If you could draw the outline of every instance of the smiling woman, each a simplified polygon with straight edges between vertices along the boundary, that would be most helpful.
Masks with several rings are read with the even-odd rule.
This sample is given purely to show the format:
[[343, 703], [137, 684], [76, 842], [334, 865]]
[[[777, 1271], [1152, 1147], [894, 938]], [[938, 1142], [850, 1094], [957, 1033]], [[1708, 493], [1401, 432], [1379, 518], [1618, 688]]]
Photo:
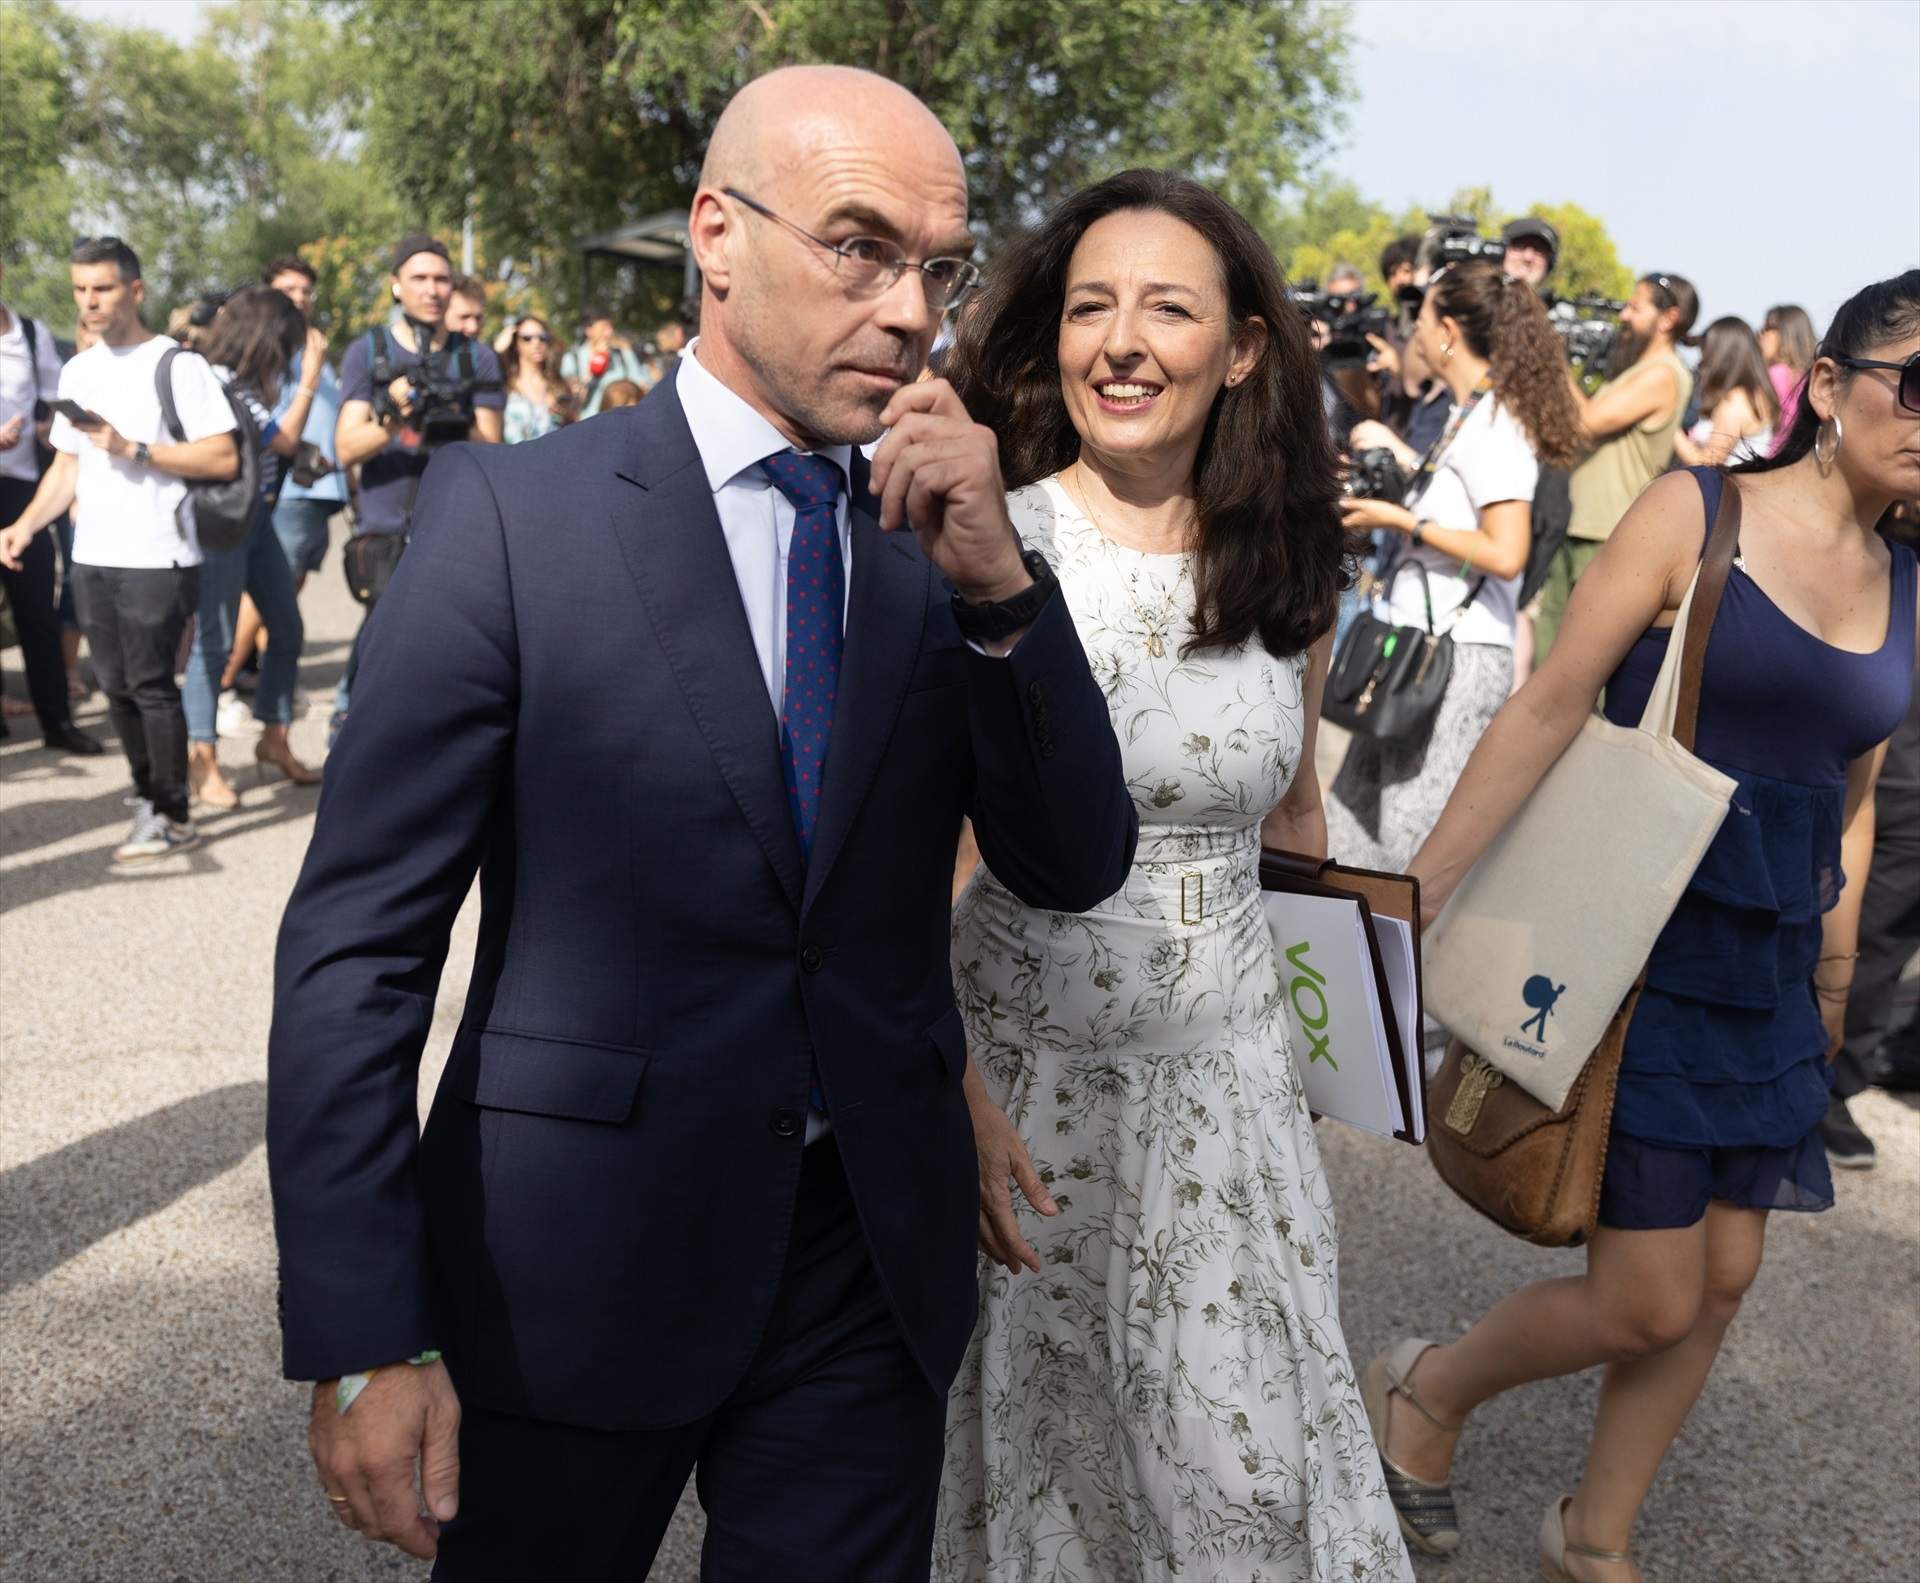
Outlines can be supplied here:
[[1220, 1576], [1369, 1583], [1410, 1577], [1346, 1352], [1337, 1305], [1337, 1240], [1255, 878], [1261, 844], [1325, 853], [1313, 743], [1344, 549], [1315, 358], [1271, 254], [1237, 211], [1190, 180], [1135, 170], [1071, 198], [1010, 256], [959, 333], [953, 376], [972, 416], [997, 433], [1013, 523], [1050, 565], [1107, 702], [1141, 829], [1128, 881], [1113, 899], [1077, 916], [1026, 907], [985, 862], [956, 903], [952, 961], [972, 1062], [968, 1077], [985, 1205], [997, 1220], [1010, 1168], [1045, 1219], [982, 1241], [995, 1260], [972, 1349], [951, 1398], [934, 1576], [956, 1581], [1048, 1577]]

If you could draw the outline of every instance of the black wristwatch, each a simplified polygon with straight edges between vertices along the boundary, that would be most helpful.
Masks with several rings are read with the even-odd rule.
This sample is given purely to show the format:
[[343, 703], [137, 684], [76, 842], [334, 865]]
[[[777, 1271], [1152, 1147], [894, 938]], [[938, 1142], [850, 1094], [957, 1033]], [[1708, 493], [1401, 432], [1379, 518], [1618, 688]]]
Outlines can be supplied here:
[[149, 446], [146, 442], [135, 442], [133, 457], [136, 462], [143, 467], [151, 467], [151, 454]]
[[980, 642], [998, 641], [1031, 625], [1058, 587], [1058, 581], [1047, 559], [1036, 550], [1023, 549], [1021, 559], [1033, 581], [1031, 586], [1003, 601], [969, 602], [957, 591], [950, 597], [954, 620], [964, 638]]

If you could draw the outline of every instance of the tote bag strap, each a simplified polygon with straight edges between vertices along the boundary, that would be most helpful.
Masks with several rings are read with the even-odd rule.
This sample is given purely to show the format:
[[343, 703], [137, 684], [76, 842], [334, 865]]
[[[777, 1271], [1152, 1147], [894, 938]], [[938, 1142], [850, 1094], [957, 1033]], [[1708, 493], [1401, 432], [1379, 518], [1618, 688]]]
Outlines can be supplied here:
[[1737, 483], [1723, 470], [1717, 470], [1718, 501], [1702, 561], [1673, 625], [1666, 655], [1644, 711], [1640, 727], [1671, 738], [1688, 751], [1693, 752], [1706, 654], [1713, 626], [1738, 547], [1742, 506]]

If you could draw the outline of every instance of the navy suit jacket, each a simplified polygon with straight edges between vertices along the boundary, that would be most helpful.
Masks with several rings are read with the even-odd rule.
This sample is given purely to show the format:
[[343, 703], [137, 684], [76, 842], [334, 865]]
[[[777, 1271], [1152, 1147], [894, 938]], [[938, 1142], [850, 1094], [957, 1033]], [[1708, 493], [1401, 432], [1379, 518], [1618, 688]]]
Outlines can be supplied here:
[[[329, 762], [316, 830], [278, 938], [268, 1124], [286, 1374], [324, 1379], [440, 1347], [465, 1398], [501, 1410], [604, 1429], [674, 1426], [713, 1411], [742, 1376], [762, 1336], [782, 1270], [814, 1060], [878, 1276], [932, 1388], [945, 1392], [976, 1317], [977, 1165], [961, 1083], [966, 1047], [949, 974], [949, 883], [963, 814], [995, 875], [1030, 905], [1069, 912], [1090, 909], [1122, 885], [1138, 829], [1105, 706], [1058, 593], [1007, 660], [980, 656], [960, 639], [944, 583], [909, 533], [883, 534], [856, 452], [847, 640], [814, 854], [804, 861], [790, 818], [774, 717], [706, 477], [670, 379], [640, 404], [519, 447], [453, 446], [429, 467], [410, 547], [367, 629], [350, 720]], [[477, 955], [462, 1021], [423, 1136], [417, 1129], [416, 1078], [453, 921], [478, 869], [482, 902]]]

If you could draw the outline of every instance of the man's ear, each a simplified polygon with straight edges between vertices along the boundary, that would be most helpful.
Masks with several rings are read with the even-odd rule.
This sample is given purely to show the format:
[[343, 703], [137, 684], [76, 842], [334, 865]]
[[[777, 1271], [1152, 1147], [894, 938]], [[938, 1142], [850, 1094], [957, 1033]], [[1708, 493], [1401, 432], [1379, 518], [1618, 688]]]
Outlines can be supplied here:
[[689, 245], [702, 277], [722, 296], [730, 285], [731, 272], [730, 245], [734, 235], [732, 218], [719, 192], [711, 188], [703, 188], [696, 194], [689, 217]]

